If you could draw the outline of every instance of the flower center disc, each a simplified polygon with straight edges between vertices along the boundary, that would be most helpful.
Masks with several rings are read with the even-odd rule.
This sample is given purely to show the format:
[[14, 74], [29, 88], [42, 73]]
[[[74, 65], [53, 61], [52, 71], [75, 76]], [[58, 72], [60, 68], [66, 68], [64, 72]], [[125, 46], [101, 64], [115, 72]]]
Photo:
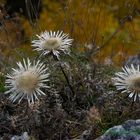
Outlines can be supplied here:
[[130, 89], [137, 91], [140, 91], [140, 77], [136, 77], [131, 79], [130, 80], [130, 87], [129, 85]]
[[15, 82], [16, 80], [16, 85], [19, 90], [24, 91], [30, 92], [35, 89], [36, 85], [37, 87], [38, 79], [38, 75], [36, 74], [34, 74], [30, 71], [26, 71], [21, 74], [21, 75], [16, 77]]
[[60, 39], [56, 38], [51, 38], [47, 40], [42, 44], [42, 48], [50, 51], [54, 49], [58, 49], [59, 48], [61, 43]]

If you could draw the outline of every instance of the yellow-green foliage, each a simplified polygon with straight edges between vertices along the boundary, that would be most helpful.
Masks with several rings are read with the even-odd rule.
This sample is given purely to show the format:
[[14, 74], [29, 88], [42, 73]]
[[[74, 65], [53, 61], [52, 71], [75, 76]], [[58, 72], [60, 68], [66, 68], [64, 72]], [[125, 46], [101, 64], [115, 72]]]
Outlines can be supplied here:
[[105, 58], [110, 58], [117, 64], [122, 64], [121, 62], [125, 60], [128, 56], [137, 53], [139, 50], [139, 45], [138, 41], [140, 38], [140, 31], [139, 33], [140, 25], [140, 21], [138, 17], [134, 17], [133, 21], [129, 21], [124, 22], [123, 26], [120, 25], [119, 21], [125, 19], [126, 16], [133, 15], [133, 9], [140, 6], [138, 0], [133, 1], [129, 0], [127, 2], [123, 0], [114, 2], [113, 0], [105, 1], [102, 0], [97, 2], [89, 0], [73, 0], [62, 2], [48, 0], [44, 0], [44, 6], [43, 11], [40, 17], [39, 22], [41, 29], [55, 30], [56, 29], [63, 30], [71, 34], [74, 39], [76, 44], [74, 47], [80, 51], [83, 51], [84, 45], [87, 43], [95, 43], [95, 46], [100, 46], [117, 30], [118, 30], [117, 34], [112, 38], [104, 48], [96, 57], [99, 61], [103, 62]]
[[[75, 40], [74, 44], [74, 48], [79, 51], [85, 51], [85, 44], [92, 43], [96, 46], [102, 46], [110, 37], [113, 33], [117, 31], [117, 32], [109, 41], [105, 46], [94, 58], [95, 59], [103, 63], [108, 58], [112, 60], [116, 64], [121, 64], [128, 56], [136, 53], [139, 51], [140, 29], [140, 22], [139, 18], [134, 10], [140, 7], [140, 4], [138, 0], [127, 0], [129, 1], [121, 0], [116, 1], [112, 0], [102, 0], [98, 1], [88, 0], [58, 0], [60, 1], [52, 0], [43, 0], [42, 2], [43, 4], [42, 11], [39, 18], [34, 25], [30, 23], [27, 19], [21, 18], [20, 19], [21, 24], [24, 31], [24, 36], [23, 40], [27, 40], [24, 46], [30, 45], [30, 41], [35, 35], [35, 34], [45, 30], [63, 30], [68, 33], [69, 33], [71, 37]], [[9, 39], [12, 40], [12, 44], [17, 41], [13, 38], [17, 32], [13, 32], [14, 35], [9, 35]], [[8, 41], [4, 41], [6, 40], [2, 38], [3, 43]], [[4, 37], [2, 31], [0, 35]], [[21, 45], [20, 44], [13, 44], [16, 46]], [[119, 24], [123, 22], [125, 24]], [[12, 27], [15, 25], [11, 25], [11, 29]], [[7, 29], [8, 33], [9, 33], [9, 29]]]

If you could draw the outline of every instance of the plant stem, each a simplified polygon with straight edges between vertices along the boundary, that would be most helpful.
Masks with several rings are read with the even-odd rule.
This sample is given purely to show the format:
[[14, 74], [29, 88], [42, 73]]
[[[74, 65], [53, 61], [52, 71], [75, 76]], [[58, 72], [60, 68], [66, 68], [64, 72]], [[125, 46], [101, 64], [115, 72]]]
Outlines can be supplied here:
[[60, 63], [60, 67], [63, 74], [65, 78], [70, 89], [73, 95], [75, 95], [74, 91], [72, 87], [66, 74], [62, 66], [61, 65]]
[[[60, 65], [59, 65], [62, 72], [66, 80], [68, 86], [71, 91], [71, 92], [74, 97], [75, 93], [69, 81], [69, 79], [67, 75], [64, 70], [64, 69], [61, 64], [60, 62]], [[58, 61], [59, 61], [57, 57], [54, 55], [53, 54], [53, 58]]]

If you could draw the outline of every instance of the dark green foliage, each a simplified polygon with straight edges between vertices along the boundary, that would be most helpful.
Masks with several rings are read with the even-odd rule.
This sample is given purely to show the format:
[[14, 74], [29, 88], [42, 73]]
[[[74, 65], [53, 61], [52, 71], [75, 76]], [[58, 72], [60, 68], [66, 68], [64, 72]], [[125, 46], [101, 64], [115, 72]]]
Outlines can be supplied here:
[[3, 75], [0, 75], [0, 93], [4, 92], [5, 90], [5, 84], [4, 83], [5, 79]]

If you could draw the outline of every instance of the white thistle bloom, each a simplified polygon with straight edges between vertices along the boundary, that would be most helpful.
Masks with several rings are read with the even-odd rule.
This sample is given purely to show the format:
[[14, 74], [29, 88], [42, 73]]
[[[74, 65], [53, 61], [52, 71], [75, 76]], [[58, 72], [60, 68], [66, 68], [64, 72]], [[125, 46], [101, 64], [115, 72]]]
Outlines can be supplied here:
[[58, 58], [59, 58], [59, 56], [60, 52], [58, 51], [62, 51], [66, 54], [67, 53], [69, 53], [69, 48], [72, 44], [73, 39], [69, 39], [69, 35], [64, 33], [62, 32], [64, 31], [51, 32], [53, 31], [47, 32], [49, 31], [46, 31], [44, 32], [39, 35], [37, 35], [38, 39], [37, 40], [33, 40], [32, 42], [32, 46], [35, 47], [35, 50], [40, 51], [42, 51], [44, 55], [45, 55], [51, 52]]
[[14, 102], [18, 100], [20, 102], [24, 98], [26, 98], [27, 99], [29, 104], [32, 103], [34, 103], [35, 100], [38, 100], [38, 96], [43, 95], [45, 95], [45, 93], [40, 89], [44, 88], [48, 88], [50, 87], [45, 84], [50, 80], [48, 79], [49, 75], [47, 72], [47, 68], [45, 68], [45, 65], [39, 61], [31, 63], [29, 59], [27, 59], [27, 63], [24, 58], [23, 60], [23, 64], [20, 62], [17, 63], [18, 67], [17, 69], [12, 68], [12, 70], [13, 70], [11, 74], [7, 74], [6, 76], [7, 78], [5, 84], [6, 82], [6, 88], [8, 88], [9, 89], [5, 92], [6, 94], [11, 93], [9, 97], [9, 99], [13, 101]]
[[126, 66], [122, 68], [123, 71], [122, 72], [118, 72], [114, 75], [116, 75], [116, 77], [112, 79], [115, 81], [115, 85], [117, 89], [117, 90], [121, 90], [123, 94], [125, 92], [129, 93], [129, 97], [132, 98], [133, 96], [133, 100], [136, 101], [138, 97], [139, 100], [140, 98], [140, 66], [138, 65], [136, 69], [132, 63], [131, 67]]

